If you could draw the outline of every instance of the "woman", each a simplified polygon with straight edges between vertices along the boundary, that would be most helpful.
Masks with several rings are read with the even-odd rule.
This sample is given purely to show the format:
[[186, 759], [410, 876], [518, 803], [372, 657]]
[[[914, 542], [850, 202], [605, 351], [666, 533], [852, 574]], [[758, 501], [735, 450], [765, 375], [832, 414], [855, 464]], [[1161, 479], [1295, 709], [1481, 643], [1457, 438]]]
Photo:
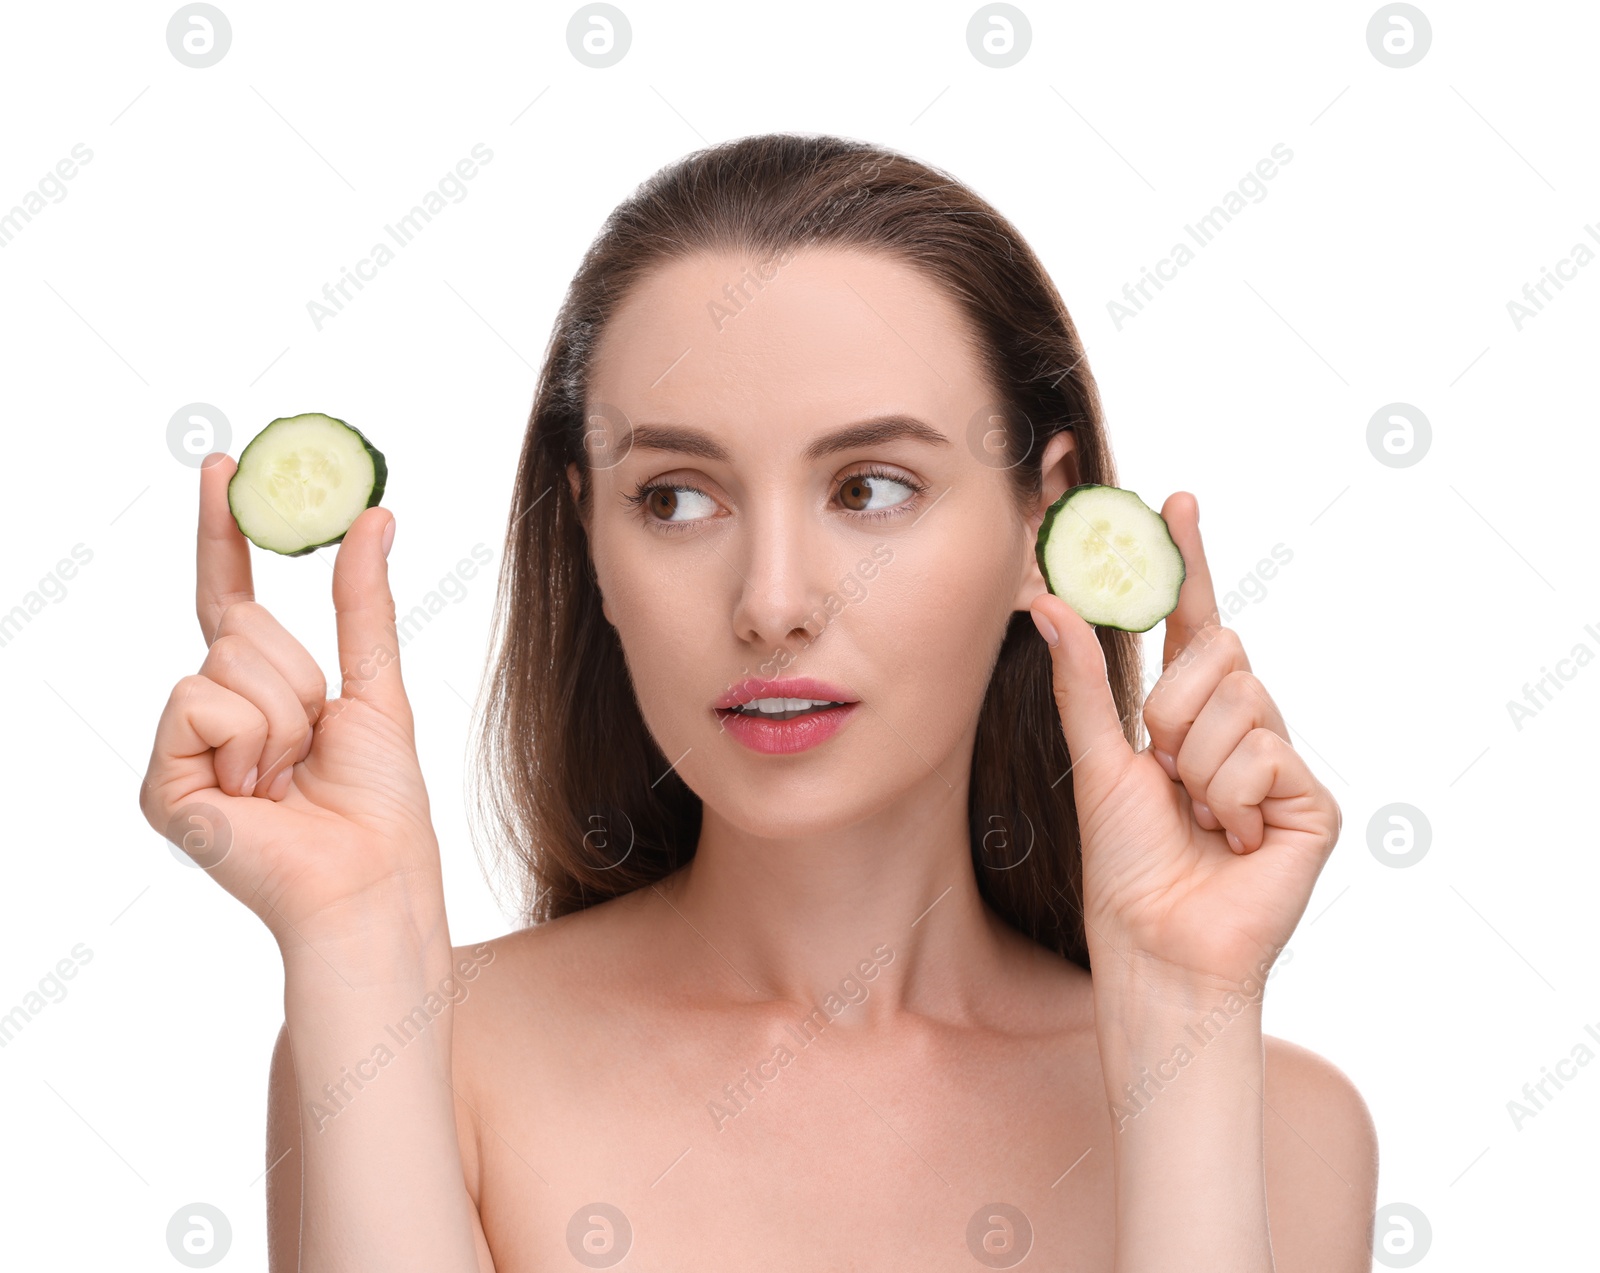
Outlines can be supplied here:
[[1162, 504], [1188, 573], [1165, 630], [1162, 675], [1141, 707], [1137, 637], [1091, 627], [1045, 588], [1033, 551], [1043, 512], [1074, 483], [1116, 483], [1095, 386], [1059, 294], [1011, 224], [950, 176], [879, 146], [776, 134], [710, 147], [661, 172], [611, 215], [575, 277], [548, 350], [514, 488], [481, 750], [490, 816], [531, 925], [473, 949], [452, 949], [385, 570], [394, 517], [368, 509], [340, 544], [333, 583], [343, 688], [333, 701], [310, 655], [253, 600], [247, 546], [226, 512], [227, 457], [203, 467], [197, 602], [210, 653], [163, 715], [141, 807], [163, 829], [196, 802], [213, 807], [232, 839], [210, 871], [265, 921], [284, 954], [286, 1023], [273, 1061], [268, 1185], [273, 1267], [523, 1271], [582, 1267], [932, 1270], [1017, 1266], [1110, 1270], [1368, 1269], [1377, 1162], [1373, 1126], [1358, 1092], [1321, 1057], [1260, 1033], [1262, 987], [1339, 833], [1339, 806], [1290, 745], [1282, 716], [1218, 615], [1191, 494]]

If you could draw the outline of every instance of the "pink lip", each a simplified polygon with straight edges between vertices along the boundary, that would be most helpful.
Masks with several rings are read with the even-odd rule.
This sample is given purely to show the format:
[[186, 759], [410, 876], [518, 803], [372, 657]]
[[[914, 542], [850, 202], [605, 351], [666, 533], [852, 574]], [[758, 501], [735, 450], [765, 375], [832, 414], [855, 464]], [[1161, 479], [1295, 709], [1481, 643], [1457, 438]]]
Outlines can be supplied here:
[[766, 754], [792, 754], [818, 746], [839, 731], [860, 706], [853, 702], [784, 721], [765, 720], [726, 710], [717, 713], [727, 733], [749, 749]]
[[746, 704], [757, 699], [782, 697], [809, 699], [850, 704], [859, 701], [849, 692], [837, 686], [808, 677], [777, 680], [764, 680], [757, 678], [746, 678], [727, 689], [712, 705], [720, 709]]
[[[859, 701], [843, 689], [812, 678], [796, 678], [774, 681], [746, 678], [720, 696], [715, 705], [716, 714], [727, 733], [749, 749], [763, 754], [792, 754], [820, 745], [844, 726], [859, 706]], [[801, 698], [837, 702], [843, 704], [785, 721], [764, 720], [728, 710], [760, 698]]]

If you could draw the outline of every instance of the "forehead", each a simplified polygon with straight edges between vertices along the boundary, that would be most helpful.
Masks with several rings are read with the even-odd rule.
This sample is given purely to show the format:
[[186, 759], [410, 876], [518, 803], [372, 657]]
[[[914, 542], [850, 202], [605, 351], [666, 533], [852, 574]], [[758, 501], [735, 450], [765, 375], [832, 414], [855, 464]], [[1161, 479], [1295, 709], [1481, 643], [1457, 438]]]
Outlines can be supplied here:
[[752, 251], [701, 253], [671, 261], [650, 272], [629, 293], [601, 335], [590, 386], [591, 399], [617, 406], [630, 417], [727, 428], [759, 418], [765, 433], [781, 428], [807, 432], [881, 412], [901, 411], [947, 421], [985, 396], [969, 322], [942, 289], [919, 270], [883, 253], [808, 246], [794, 251], [788, 261]]

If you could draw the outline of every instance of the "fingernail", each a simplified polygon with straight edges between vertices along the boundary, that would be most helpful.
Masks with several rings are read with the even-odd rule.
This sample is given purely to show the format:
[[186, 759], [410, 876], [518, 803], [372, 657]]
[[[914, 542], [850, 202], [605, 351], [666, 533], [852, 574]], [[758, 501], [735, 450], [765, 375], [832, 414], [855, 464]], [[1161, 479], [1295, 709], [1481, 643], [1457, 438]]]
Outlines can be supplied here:
[[1226, 837], [1229, 844], [1236, 853], [1242, 853], [1245, 849], [1241, 841], [1237, 835], [1231, 831], [1226, 831]]
[[395, 520], [392, 516], [385, 529], [382, 540], [382, 547], [383, 555], [387, 558], [391, 549], [394, 537], [396, 524]]
[[1174, 758], [1160, 749], [1152, 748], [1152, 753], [1171, 780], [1177, 780], [1179, 776], [1176, 767]]
[[1050, 647], [1054, 648], [1059, 643], [1059, 635], [1053, 625], [1041, 612], [1034, 609], [1031, 613], [1037, 628]]
[[280, 800], [286, 795], [292, 775], [292, 768], [285, 768], [272, 782], [267, 792], [268, 798], [275, 800]]
[[1193, 803], [1193, 809], [1198, 818], [1203, 819], [1215, 820], [1211, 810], [1207, 804], [1197, 801]]
[[245, 777], [241, 789], [241, 794], [247, 797], [252, 795], [259, 773], [259, 765], [253, 767]]

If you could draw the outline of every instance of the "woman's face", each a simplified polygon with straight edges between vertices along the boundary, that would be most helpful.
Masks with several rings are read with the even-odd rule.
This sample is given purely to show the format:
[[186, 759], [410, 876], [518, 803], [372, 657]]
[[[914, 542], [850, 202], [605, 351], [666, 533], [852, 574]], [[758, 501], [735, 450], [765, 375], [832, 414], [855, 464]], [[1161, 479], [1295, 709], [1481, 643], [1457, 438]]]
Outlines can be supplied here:
[[[1032, 556], [1039, 511], [1017, 509], [1002, 459], [984, 445], [996, 392], [982, 375], [958, 308], [914, 269], [884, 255], [808, 247], [761, 262], [753, 255], [699, 255], [662, 266], [635, 287], [602, 334], [588, 400], [593, 501], [587, 531], [607, 617], [618, 632], [644, 719], [665, 756], [713, 815], [757, 834], [798, 837], [850, 826], [902, 802], [964, 790], [979, 707], [1010, 615], [1045, 589]], [[854, 704], [782, 725], [733, 716], [715, 706], [732, 692], [741, 702], [755, 696], [854, 700]], [[759, 690], [747, 682], [811, 678], [822, 685]], [[1072, 443], [1063, 433], [1046, 453], [1046, 476]]]

